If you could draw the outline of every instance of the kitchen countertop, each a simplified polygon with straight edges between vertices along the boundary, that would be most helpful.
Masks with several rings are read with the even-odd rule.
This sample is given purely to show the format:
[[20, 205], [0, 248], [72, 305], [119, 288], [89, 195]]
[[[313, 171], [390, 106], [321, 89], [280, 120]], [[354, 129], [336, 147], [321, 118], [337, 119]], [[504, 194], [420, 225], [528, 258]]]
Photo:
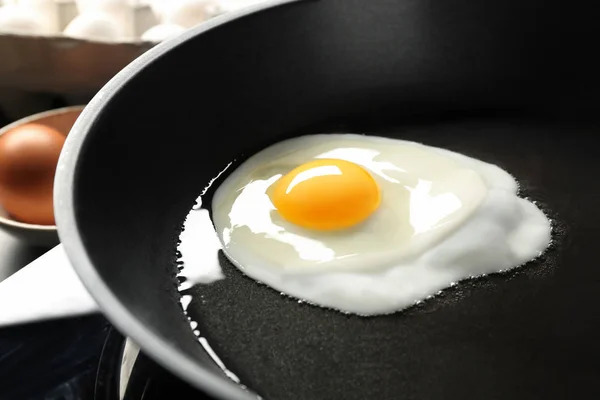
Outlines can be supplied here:
[[[0, 400], [93, 400], [95, 376], [99, 358], [110, 326], [101, 314], [82, 317], [27, 324], [19, 326], [0, 328]], [[28, 247], [0, 230], [0, 282], [44, 253], [45, 249]]]

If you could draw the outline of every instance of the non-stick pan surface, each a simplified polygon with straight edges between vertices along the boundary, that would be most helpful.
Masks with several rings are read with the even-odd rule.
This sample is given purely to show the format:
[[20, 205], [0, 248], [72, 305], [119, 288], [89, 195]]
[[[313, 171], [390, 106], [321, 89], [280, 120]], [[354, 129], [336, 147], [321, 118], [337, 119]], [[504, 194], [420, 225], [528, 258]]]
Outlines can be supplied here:
[[178, 301], [175, 248], [183, 220], [203, 187], [231, 160], [239, 162], [269, 144], [294, 135], [325, 132], [359, 132], [413, 140], [454, 150], [500, 165], [521, 181], [523, 193], [538, 201], [555, 222], [555, 244], [543, 258], [514, 271], [465, 282], [414, 308], [386, 317], [360, 318], [301, 304], [247, 278], [223, 260], [227, 280], [191, 289], [194, 299], [187, 311], [217, 354], [242, 383], [266, 399], [520, 399], [598, 397], [599, 357], [597, 295], [600, 290], [600, 269], [596, 268], [599, 213], [598, 177], [600, 168], [595, 152], [600, 67], [593, 51], [599, 31], [590, 12], [561, 8], [558, 2], [489, 1], [324, 0], [298, 2], [202, 27], [154, 50], [121, 73], [92, 101], [69, 136], [58, 171], [56, 199], [59, 234], [76, 269], [108, 317], [157, 361], [188, 381], [220, 398], [253, 398], [227, 379], [199, 344]]
[[598, 190], [590, 186], [590, 177], [600, 173], [600, 165], [591, 152], [586, 156], [582, 148], [593, 145], [593, 133], [599, 127], [542, 123], [530, 121], [484, 119], [433, 123], [410, 127], [381, 127], [380, 135], [420, 141], [458, 151], [500, 165], [518, 177], [522, 185], [522, 194], [535, 200], [555, 221], [554, 233], [555, 245], [540, 259], [514, 271], [464, 282], [437, 297], [403, 312], [383, 317], [361, 318], [302, 304], [246, 277], [222, 258], [227, 279], [208, 286], [199, 286], [190, 291], [194, 298], [188, 311], [221, 359], [242, 381], [268, 399], [504, 399], [561, 399], [600, 393], [598, 363], [589, 358], [599, 354], [600, 346], [595, 339], [600, 321], [600, 313], [594, 312], [600, 277], [600, 271], [594, 267], [598, 212], [594, 210], [600, 200]]

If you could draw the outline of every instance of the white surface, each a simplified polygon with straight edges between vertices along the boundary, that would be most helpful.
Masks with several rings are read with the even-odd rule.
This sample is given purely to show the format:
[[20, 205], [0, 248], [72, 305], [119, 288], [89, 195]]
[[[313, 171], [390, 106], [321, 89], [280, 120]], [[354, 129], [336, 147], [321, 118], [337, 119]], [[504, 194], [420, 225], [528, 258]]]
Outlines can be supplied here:
[[62, 246], [59, 245], [49, 251], [0, 283], [0, 326], [4, 326], [48, 319], [86, 314], [99, 311], [96, 304], [82, 284], [69, 262]]

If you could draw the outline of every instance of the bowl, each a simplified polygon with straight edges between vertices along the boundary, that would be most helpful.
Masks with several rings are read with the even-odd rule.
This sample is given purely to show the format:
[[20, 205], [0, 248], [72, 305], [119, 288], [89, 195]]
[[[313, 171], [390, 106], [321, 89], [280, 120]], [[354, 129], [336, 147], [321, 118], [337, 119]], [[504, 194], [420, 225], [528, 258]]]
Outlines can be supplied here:
[[[0, 206], [0, 228], [7, 233], [30, 246], [45, 247], [53, 247], [59, 243], [59, 239], [56, 225], [41, 225], [25, 223], [12, 219], [4, 209]], [[85, 106], [80, 105], [61, 108], [38, 113], [18, 120], [0, 129], [0, 136], [25, 124], [32, 123], [38, 123], [53, 128], [67, 136], [71, 128]]]

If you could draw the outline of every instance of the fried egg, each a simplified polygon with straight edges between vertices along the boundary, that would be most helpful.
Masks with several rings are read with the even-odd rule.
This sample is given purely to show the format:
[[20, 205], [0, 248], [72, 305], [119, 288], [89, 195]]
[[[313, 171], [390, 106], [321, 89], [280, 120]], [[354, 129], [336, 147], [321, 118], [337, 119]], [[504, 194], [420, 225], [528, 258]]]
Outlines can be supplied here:
[[538, 257], [550, 243], [551, 223], [535, 204], [517, 196], [518, 186], [514, 178], [499, 167], [453, 152], [413, 142], [352, 134], [320, 134], [298, 137], [280, 142], [257, 153], [237, 167], [218, 187], [212, 199], [212, 219], [218, 239], [227, 258], [246, 275], [282, 293], [312, 304], [358, 315], [386, 314], [404, 309], [463, 279], [512, 268]]

